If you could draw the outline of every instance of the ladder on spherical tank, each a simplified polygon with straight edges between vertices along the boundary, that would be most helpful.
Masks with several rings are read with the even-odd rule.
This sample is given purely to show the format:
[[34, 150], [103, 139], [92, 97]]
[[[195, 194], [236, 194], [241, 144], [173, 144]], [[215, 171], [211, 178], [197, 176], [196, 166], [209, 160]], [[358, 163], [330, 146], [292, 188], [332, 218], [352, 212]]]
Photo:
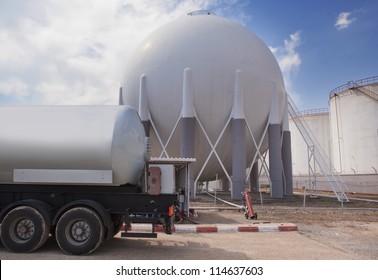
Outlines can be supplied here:
[[299, 131], [305, 142], [309, 151], [311, 151], [311, 155], [314, 161], [316, 162], [325, 178], [327, 183], [330, 187], [339, 201], [342, 202], [349, 202], [346, 193], [348, 189], [342, 179], [337, 173], [335, 169], [320, 145], [316, 138], [311, 131], [303, 117], [298, 113], [299, 111], [290, 96], [287, 93], [288, 99], [288, 112]]

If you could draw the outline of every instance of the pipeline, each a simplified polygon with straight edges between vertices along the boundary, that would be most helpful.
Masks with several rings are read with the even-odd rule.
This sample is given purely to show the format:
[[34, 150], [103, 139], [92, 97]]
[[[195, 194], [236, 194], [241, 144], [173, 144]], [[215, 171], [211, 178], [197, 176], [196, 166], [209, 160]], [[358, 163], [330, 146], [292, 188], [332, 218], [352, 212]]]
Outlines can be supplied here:
[[360, 201], [373, 202], [378, 203], [378, 200], [369, 199], [357, 198], [349, 198], [349, 200], [355, 200]]
[[[360, 201], [373, 202], [378, 203], [378, 200], [374, 199], [357, 198], [352, 198], [348, 197], [349, 200], [355, 200]], [[321, 194], [317, 193], [316, 195], [321, 197], [334, 198], [336, 197], [333, 195]], [[294, 194], [301, 195], [303, 195], [303, 192], [294, 192]]]
[[[234, 207], [238, 209], [243, 209], [244, 207], [245, 206], [241, 206], [230, 202], [222, 199], [211, 194], [207, 192], [204, 192], [211, 197], [215, 198], [215, 199], [220, 201], [224, 203]], [[219, 207], [218, 208], [219, 210]]]

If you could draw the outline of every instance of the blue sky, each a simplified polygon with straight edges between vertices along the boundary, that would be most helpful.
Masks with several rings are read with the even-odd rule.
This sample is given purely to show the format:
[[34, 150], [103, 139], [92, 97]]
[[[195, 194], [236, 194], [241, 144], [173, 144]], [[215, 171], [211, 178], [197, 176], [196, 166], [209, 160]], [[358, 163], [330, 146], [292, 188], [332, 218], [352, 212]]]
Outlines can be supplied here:
[[298, 34], [297, 42], [294, 52], [299, 56], [300, 62], [291, 69], [290, 78], [291, 87], [289, 89], [299, 96], [299, 106], [304, 109], [322, 107], [328, 107], [328, 93], [334, 88], [351, 80], [355, 80], [378, 75], [378, 55], [376, 51], [378, 47], [378, 2], [373, 0], [355, 1], [351, 0], [313, 1], [297, 1], [293, 0], [277, 1], [249, 1], [249, 13], [252, 17], [247, 26], [256, 33], [270, 46], [281, 46], [283, 41], [288, 39], [288, 34]]
[[166, 23], [185, 15], [189, 12], [202, 9], [210, 10], [216, 14], [241, 23], [259, 36], [270, 48], [277, 58], [285, 78], [286, 89], [295, 98], [297, 105], [301, 110], [328, 106], [328, 94], [334, 88], [349, 81], [378, 75], [378, 0], [320, 0], [316, 1], [284, 0], [185, 0], [181, 1], [173, 0], [68, 0], [64, 1], [50, 0], [0, 0], [0, 104], [116, 104], [118, 100], [117, 94], [124, 68], [137, 45], [153, 30]]

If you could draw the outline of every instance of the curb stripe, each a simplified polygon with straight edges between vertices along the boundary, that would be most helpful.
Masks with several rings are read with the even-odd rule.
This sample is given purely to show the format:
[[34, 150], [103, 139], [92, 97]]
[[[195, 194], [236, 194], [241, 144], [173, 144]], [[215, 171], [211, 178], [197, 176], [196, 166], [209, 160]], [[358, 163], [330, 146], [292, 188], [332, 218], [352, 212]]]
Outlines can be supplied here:
[[218, 232], [229, 233], [235, 233], [239, 231], [239, 228], [233, 225], [228, 224], [225, 224], [221, 225], [217, 225], [218, 231]]
[[178, 233], [196, 233], [196, 227], [195, 227], [191, 225], [181, 225], [178, 227], [179, 226], [175, 226], [175, 232]]
[[218, 232], [218, 230], [217, 226], [197, 226], [196, 228], [196, 232], [199, 233], [214, 233]]
[[295, 225], [281, 225], [278, 227], [279, 231], [298, 231], [298, 227]]
[[259, 228], [256, 226], [239, 226], [238, 228], [238, 232], [259, 232]]

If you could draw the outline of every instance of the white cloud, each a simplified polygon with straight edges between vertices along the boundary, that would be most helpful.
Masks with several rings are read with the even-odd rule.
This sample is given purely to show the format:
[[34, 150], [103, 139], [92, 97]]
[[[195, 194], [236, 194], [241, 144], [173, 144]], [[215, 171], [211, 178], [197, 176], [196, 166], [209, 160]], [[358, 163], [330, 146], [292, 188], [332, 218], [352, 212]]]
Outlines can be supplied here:
[[250, 0], [213, 0], [208, 2], [208, 8], [217, 15], [220, 16], [226, 17], [234, 21], [243, 25], [246, 25], [252, 18], [251, 14], [245, 11], [249, 11], [248, 6], [252, 5]]
[[274, 47], [270, 47], [270, 49], [275, 56], [280, 66], [283, 76], [285, 83], [286, 90], [292, 97], [296, 103], [300, 103], [299, 96], [294, 90], [292, 84], [293, 77], [298, 71], [302, 61], [297, 49], [301, 43], [300, 30], [290, 35], [289, 39], [285, 39], [283, 46]]
[[73, 104], [116, 104], [118, 100], [118, 91], [123, 70], [134, 50], [141, 40], [145, 38], [151, 31], [167, 22], [185, 15], [190, 11], [207, 8], [212, 1], [204, 0], [199, 1], [189, 0], [183, 1], [171, 0], [161, 1], [139, 0], [112, 0], [106, 1], [100, 0], [84, 1], [70, 0], [64, 1], [42, 0], [35, 0], [32, 5], [21, 0], [7, 1], [0, 1], [0, 103]]
[[350, 26], [351, 23], [357, 19], [355, 18], [350, 18], [351, 14], [350, 12], [341, 12], [338, 16], [338, 17], [334, 26], [339, 30], [344, 29]]
[[0, 92], [4, 95], [8, 97], [10, 96], [14, 96], [14, 98], [18, 100], [22, 100], [28, 96], [28, 87], [22, 80], [17, 77], [13, 76], [11, 76], [6, 79], [0, 80]]
[[106, 1], [100, 0], [68, 0], [64, 1], [46, 0], [35, 0], [31, 1], [17, 0], [8, 1], [0, 0], [0, 103], [51, 104], [116, 104], [118, 100], [118, 92], [124, 69], [135, 48], [150, 32], [168, 22], [183, 16], [192, 11], [209, 9], [217, 14], [245, 24], [251, 17], [245, 12], [250, 1], [244, 0], [111, 0]]

